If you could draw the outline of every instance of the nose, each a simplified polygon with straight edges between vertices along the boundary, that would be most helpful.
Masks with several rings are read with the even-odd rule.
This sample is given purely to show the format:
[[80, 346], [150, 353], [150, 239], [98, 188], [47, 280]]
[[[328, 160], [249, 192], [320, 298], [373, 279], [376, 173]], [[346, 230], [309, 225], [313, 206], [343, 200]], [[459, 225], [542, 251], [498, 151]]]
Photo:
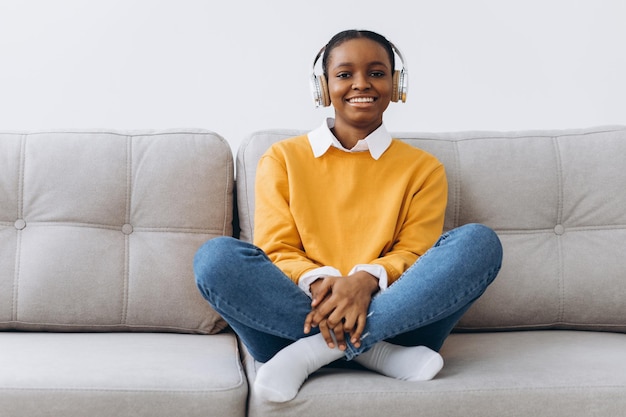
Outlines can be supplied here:
[[355, 73], [353, 76], [353, 83], [352, 88], [356, 90], [363, 90], [367, 89], [371, 87], [371, 84], [366, 74], [360, 73]]

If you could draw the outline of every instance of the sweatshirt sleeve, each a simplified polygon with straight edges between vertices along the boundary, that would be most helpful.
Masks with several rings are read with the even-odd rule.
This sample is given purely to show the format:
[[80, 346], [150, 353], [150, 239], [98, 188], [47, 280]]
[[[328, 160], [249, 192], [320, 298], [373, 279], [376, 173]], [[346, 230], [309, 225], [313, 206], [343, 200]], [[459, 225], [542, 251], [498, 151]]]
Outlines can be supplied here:
[[263, 250], [274, 264], [279, 268], [293, 281], [297, 284], [301, 275], [308, 271], [322, 266], [307, 258], [293, 217], [290, 210], [289, 200], [289, 180], [285, 164], [270, 151], [261, 158], [257, 168], [255, 190], [254, 239], [254, 244]]
[[401, 225], [394, 244], [384, 255], [370, 263], [382, 265], [388, 273], [388, 286], [398, 279], [403, 272], [416, 262], [418, 258], [434, 245], [442, 234], [447, 200], [448, 186], [444, 166], [439, 164], [426, 178], [412, 195], [407, 215]]

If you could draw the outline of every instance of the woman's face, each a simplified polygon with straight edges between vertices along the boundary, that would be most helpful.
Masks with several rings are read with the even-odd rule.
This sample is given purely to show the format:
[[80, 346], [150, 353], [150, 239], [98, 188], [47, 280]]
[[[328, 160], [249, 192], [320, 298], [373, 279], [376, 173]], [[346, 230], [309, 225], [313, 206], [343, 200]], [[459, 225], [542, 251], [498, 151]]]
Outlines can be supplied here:
[[345, 42], [331, 50], [328, 61], [328, 88], [331, 101], [335, 109], [335, 126], [358, 128], [360, 130], [367, 129], [369, 134], [381, 125], [383, 113], [389, 105], [391, 98], [393, 69], [386, 49], [375, 41], [365, 38], [357, 38]]

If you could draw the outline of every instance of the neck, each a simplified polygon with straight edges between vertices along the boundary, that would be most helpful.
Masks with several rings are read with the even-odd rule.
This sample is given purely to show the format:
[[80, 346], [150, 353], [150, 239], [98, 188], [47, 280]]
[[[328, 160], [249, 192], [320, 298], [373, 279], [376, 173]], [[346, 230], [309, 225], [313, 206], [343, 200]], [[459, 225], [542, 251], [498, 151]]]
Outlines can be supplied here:
[[334, 135], [342, 145], [345, 149], [352, 149], [356, 144], [360, 140], [364, 139], [377, 129], [383, 122], [373, 127], [362, 128], [350, 126], [350, 127], [341, 125], [336, 123], [334, 127], [331, 130]]

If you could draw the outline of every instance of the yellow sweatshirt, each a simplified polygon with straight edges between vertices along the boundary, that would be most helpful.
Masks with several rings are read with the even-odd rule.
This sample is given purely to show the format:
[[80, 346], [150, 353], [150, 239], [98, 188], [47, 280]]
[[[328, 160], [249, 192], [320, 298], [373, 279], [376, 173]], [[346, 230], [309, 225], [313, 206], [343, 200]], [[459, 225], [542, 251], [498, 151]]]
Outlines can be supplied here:
[[323, 266], [335, 267], [345, 276], [356, 264], [379, 264], [386, 269], [389, 286], [427, 250], [436, 242], [442, 232], [447, 196], [447, 182], [443, 165], [433, 156], [399, 140], [395, 140], [378, 160], [373, 159], [369, 152], [348, 153], [334, 147], [318, 158], [314, 157], [307, 135], [276, 142], [260, 159], [256, 174], [254, 243], [268, 255], [272, 262], [296, 283], [304, 272]]

